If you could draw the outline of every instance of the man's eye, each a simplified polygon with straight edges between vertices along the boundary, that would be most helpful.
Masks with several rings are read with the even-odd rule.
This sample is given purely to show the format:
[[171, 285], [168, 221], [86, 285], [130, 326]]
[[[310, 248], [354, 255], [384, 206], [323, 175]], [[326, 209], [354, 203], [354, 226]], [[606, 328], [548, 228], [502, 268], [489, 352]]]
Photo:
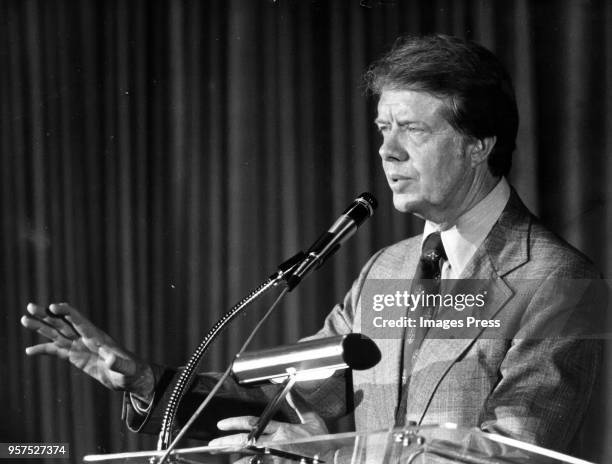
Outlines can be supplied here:
[[410, 125], [406, 125], [404, 126], [400, 126], [402, 130], [412, 133], [420, 133], [424, 132], [424, 129], [423, 128], [419, 126]]
[[378, 133], [384, 133], [388, 131], [389, 130], [389, 126], [385, 125], [381, 125], [377, 126]]

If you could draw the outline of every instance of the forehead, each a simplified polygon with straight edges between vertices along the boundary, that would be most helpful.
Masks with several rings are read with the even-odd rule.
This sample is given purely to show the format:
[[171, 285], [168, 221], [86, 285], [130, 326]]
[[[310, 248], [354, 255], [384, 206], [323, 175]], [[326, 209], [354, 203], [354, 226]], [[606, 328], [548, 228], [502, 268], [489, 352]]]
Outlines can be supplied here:
[[441, 111], [446, 105], [444, 100], [424, 91], [408, 90], [383, 90], [379, 99], [377, 109], [378, 115], [377, 119], [392, 120], [397, 118], [428, 122], [433, 122], [442, 119]]

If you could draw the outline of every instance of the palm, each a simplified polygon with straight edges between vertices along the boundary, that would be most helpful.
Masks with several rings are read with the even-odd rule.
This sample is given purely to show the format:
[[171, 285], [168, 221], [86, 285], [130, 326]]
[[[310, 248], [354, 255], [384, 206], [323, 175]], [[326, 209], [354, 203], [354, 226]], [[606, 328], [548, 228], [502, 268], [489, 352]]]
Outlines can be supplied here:
[[125, 386], [125, 375], [111, 370], [105, 362], [104, 358], [100, 355], [92, 342], [82, 338], [79, 338], [72, 341], [70, 346], [67, 350], [67, 358], [72, 365], [81, 370], [108, 388], [115, 390], [122, 390]]

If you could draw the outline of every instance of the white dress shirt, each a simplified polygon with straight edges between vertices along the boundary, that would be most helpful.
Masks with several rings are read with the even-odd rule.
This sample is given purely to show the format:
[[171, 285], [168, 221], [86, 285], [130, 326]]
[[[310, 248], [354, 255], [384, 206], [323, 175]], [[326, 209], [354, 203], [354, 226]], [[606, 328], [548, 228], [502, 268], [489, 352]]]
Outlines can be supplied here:
[[510, 186], [504, 176], [489, 194], [472, 208], [459, 217], [454, 225], [444, 230], [440, 230], [440, 226], [430, 221], [426, 221], [423, 234], [423, 241], [430, 233], [441, 231], [441, 239], [448, 259], [443, 264], [441, 278], [446, 279], [458, 279], [462, 272], [499, 218], [510, 196]]

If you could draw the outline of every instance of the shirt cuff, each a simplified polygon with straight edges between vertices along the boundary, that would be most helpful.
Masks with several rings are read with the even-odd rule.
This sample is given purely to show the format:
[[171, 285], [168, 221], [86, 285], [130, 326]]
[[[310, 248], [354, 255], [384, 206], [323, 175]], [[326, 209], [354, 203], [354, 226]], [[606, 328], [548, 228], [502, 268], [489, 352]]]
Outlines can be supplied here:
[[137, 414], [145, 416], [149, 414], [152, 408], [153, 400], [147, 402], [143, 400], [138, 398], [130, 393], [129, 396], [130, 402], [133, 408]]

